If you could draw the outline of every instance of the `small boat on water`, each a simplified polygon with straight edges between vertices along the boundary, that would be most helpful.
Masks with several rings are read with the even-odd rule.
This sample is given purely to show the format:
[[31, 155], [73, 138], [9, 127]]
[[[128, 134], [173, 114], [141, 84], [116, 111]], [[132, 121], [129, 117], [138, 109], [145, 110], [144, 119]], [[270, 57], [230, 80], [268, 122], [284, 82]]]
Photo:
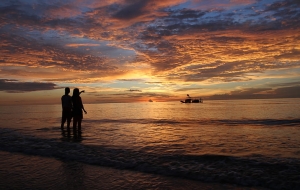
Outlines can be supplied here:
[[187, 100], [186, 98], [183, 102], [182, 100], [179, 102], [184, 103], [203, 103], [203, 99], [201, 98], [192, 98], [188, 95], [190, 94], [187, 94]]

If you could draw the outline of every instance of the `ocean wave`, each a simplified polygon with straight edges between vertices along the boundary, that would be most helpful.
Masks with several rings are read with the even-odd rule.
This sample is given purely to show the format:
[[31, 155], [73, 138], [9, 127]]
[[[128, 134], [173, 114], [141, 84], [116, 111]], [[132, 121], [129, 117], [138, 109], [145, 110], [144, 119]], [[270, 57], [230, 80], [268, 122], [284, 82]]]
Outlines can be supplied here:
[[80, 136], [69, 138], [67, 137], [60, 140], [56, 139], [45, 139], [23, 134], [15, 130], [7, 129], [0, 129], [0, 150], [4, 151], [49, 157], [69, 161], [75, 161], [89, 164], [137, 171], [177, 177], [207, 182], [235, 184], [246, 186], [256, 186], [265, 187], [273, 189], [300, 189], [300, 160], [292, 158], [270, 158], [259, 155], [255, 155], [244, 157], [236, 157], [224, 155], [183, 155], [174, 153], [166, 154], [152, 153], [130, 149], [114, 147], [85, 145], [80, 142]]
[[211, 119], [189, 120], [180, 120], [158, 119], [97, 119], [91, 119], [85, 120], [85, 122], [90, 123], [97, 123], [95, 124], [104, 123], [122, 123], [126, 124], [130, 123], [145, 124], [189, 124], [210, 125], [224, 125], [228, 126], [247, 125], [272, 126], [300, 126], [300, 119], [250, 119], [244, 118], [246, 119]]

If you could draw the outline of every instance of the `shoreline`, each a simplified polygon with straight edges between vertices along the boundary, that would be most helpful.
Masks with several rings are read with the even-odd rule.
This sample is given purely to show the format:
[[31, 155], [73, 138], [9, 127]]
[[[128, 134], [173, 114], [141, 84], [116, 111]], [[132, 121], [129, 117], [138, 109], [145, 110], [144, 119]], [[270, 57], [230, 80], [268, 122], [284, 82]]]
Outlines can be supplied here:
[[59, 160], [49, 157], [45, 157], [0, 151], [1, 158], [0, 165], [0, 186], [5, 189], [89, 189], [179, 189], [198, 189], [200, 188], [205, 190], [214, 189], [219, 190], [223, 189], [244, 190], [262, 190], [265, 188], [255, 187], [244, 187], [228, 184], [207, 183], [185, 179], [174, 177], [165, 176], [134, 171], [117, 169], [108, 167], [90, 165], [74, 161], [69, 161]]

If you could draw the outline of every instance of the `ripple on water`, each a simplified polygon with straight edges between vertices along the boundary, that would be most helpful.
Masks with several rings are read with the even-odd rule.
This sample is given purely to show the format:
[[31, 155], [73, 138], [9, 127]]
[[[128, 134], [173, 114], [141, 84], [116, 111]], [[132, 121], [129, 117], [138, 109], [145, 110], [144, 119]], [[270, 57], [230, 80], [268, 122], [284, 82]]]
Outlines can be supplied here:
[[[294, 189], [300, 187], [300, 182], [298, 176], [300, 176], [300, 160], [291, 158], [270, 158], [260, 155], [245, 156], [241, 157], [212, 154], [190, 155], [179, 153], [175, 151], [167, 153], [148, 152], [137, 150], [114, 147], [85, 145], [81, 143], [60, 141], [52, 139], [46, 139], [30, 136], [23, 135], [15, 131], [11, 131], [2, 136], [0, 133], [0, 150], [39, 156], [61, 160], [68, 163], [73, 162], [92, 165], [109, 167], [117, 169], [122, 169], [168, 176], [173, 176], [181, 178], [196, 180], [207, 182], [235, 184], [246, 186], [262, 186], [270, 188], [277, 187], [288, 187], [288, 189]], [[50, 165], [39, 163], [43, 166], [35, 169], [41, 172]], [[33, 164], [39, 162], [32, 160]], [[38, 175], [38, 171], [33, 175]], [[5, 137], [10, 136], [10, 138]]]

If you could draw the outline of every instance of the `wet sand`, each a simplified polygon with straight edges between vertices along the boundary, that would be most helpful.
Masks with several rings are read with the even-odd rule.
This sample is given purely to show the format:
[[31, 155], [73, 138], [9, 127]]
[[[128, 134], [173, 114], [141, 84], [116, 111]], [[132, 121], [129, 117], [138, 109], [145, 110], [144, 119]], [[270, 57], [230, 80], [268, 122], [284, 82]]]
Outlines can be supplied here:
[[219, 190], [223, 189], [244, 190], [251, 190], [262, 189], [264, 188], [250, 187], [242, 187], [224, 184], [216, 184], [204, 183], [196, 181], [173, 177], [164, 176], [132, 171], [115, 169], [107, 167], [103, 167], [85, 164], [79, 162], [67, 160], [67, 161], [46, 157], [36, 156], [0, 151], [0, 185], [1, 189], [12, 189], [16, 190], [21, 189], [176, 189], [202, 189], [206, 190], [213, 189]]

